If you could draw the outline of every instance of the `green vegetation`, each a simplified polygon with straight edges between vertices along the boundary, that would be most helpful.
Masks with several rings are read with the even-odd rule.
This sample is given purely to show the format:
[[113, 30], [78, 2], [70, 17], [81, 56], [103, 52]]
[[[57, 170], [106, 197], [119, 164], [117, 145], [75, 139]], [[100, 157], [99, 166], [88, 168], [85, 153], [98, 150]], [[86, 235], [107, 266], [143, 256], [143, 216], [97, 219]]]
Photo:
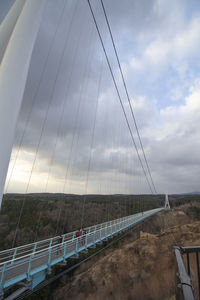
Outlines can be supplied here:
[[172, 195], [171, 197], [170, 195], [171, 202], [170, 200], [171, 207], [175, 207], [186, 204], [191, 203], [191, 204], [195, 202], [200, 203], [200, 195], [188, 195], [186, 196], [182, 195], [184, 196], [178, 195]]
[[[61, 282], [59, 278], [42, 288], [30, 295], [28, 299], [33, 300], [37, 300], [50, 299], [51, 297], [52, 292], [56, 290], [60, 284], [61, 287], [63, 284], [63, 280], [70, 281], [71, 278], [73, 278], [74, 273], [78, 267], [76, 267], [76, 265], [84, 260], [88, 259], [92, 259], [89, 257], [96, 253], [97, 257], [99, 257], [102, 255], [106, 255], [105, 248], [105, 247], [109, 246], [109, 248], [114, 250], [115, 249], [119, 248], [123, 242], [124, 239], [128, 237], [133, 237], [133, 232], [137, 233], [136, 234], [133, 239], [137, 239], [138, 235], [138, 233], [141, 229], [141, 227], [134, 227], [136, 228], [129, 229], [126, 233], [122, 232], [117, 235], [112, 237], [112, 240], [105, 241], [101, 244], [97, 244], [95, 248], [90, 248], [89, 247], [88, 252], [84, 252], [80, 253], [79, 254], [78, 258], [74, 259], [75, 258], [70, 258], [67, 260], [67, 264], [66, 266], [56, 265], [52, 268], [52, 270], [51, 274], [46, 277], [47, 280], [62, 272], [73, 267], [75, 267], [73, 269], [66, 273], [66, 279], [64, 278]], [[105, 281], [109, 278], [109, 274], [104, 274], [103, 277]], [[100, 251], [103, 250], [102, 252]]]
[[[4, 198], [2, 208], [0, 215], [0, 232], [1, 236], [0, 243], [0, 249], [11, 248], [15, 231], [21, 209], [23, 205], [23, 208], [16, 241], [16, 245], [20, 245], [52, 236], [65, 232], [69, 232], [81, 227], [81, 217], [84, 210], [83, 227], [89, 226], [93, 224], [99, 223], [135, 213], [159, 207], [164, 204], [164, 195], [158, 195], [154, 196], [150, 195], [89, 195], [85, 196], [54, 194], [31, 194], [27, 195], [11, 194], [7, 194]], [[182, 197], [173, 198], [172, 205], [174, 207], [189, 202], [191, 205], [186, 212], [191, 216], [200, 220], [200, 208], [196, 203], [200, 202], [200, 196]], [[56, 281], [28, 297], [31, 299], [48, 299], [53, 291], [58, 285], [60, 281]], [[104, 247], [106, 243], [101, 244], [103, 245], [98, 245], [96, 249], [89, 249], [88, 253], [80, 254], [79, 259], [69, 259], [67, 263], [67, 268], [72, 266]], [[50, 277], [61, 272], [66, 268], [58, 265], [53, 268]], [[111, 247], [115, 249], [121, 246], [121, 241], [114, 237], [115, 242]], [[67, 275], [68, 281], [73, 275], [74, 269]], [[104, 280], [107, 280], [107, 274], [104, 274]]]
[[196, 220], [200, 220], [200, 207], [194, 206], [192, 206], [188, 208], [188, 212], [187, 212], [189, 216], [190, 216]]
[[[3, 199], [2, 208], [0, 215], [0, 250], [12, 247], [13, 242], [17, 225], [19, 223], [15, 245], [16, 246], [47, 238], [59, 234], [72, 231], [81, 227], [81, 220], [83, 215], [83, 222], [82, 227], [85, 227], [139, 212], [155, 208], [163, 205], [164, 195], [159, 195], [155, 196], [151, 195], [77, 195], [52, 194], [6, 194]], [[22, 212], [20, 222], [19, 221], [19, 216], [22, 208]]]

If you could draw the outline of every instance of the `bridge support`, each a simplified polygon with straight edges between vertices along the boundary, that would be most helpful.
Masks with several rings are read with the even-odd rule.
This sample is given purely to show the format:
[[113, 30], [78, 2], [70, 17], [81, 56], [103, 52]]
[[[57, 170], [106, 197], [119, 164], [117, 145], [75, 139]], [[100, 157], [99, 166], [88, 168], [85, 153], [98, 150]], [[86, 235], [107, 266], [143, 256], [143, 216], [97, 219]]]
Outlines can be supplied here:
[[15, 26], [19, 16], [20, 15], [24, 5], [25, 1], [26, 0], [16, 0], [11, 8], [8, 13], [4, 20], [0, 26], [0, 61], [1, 61], [3, 57], [10, 38]]
[[170, 206], [168, 198], [168, 194], [166, 192], [165, 199], [165, 208], [168, 209], [166, 208], [170, 209]]
[[20, 13], [20, 7], [19, 10], [19, 15], [9, 40], [1, 62], [0, 75], [0, 141], [1, 145], [0, 150], [0, 208], [1, 205], [5, 181], [13, 143], [17, 121], [21, 106], [31, 57], [36, 37], [38, 32], [43, 9], [46, 2], [46, 0], [26, 0]]

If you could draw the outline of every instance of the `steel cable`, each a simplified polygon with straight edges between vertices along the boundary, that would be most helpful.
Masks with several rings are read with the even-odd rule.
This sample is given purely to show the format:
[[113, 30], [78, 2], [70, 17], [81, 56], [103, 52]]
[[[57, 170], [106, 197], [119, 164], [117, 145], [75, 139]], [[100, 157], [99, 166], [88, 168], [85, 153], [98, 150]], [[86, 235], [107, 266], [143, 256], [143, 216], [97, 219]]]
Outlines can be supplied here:
[[101, 46], [102, 44], [103, 51], [105, 55], [109, 70], [114, 84], [121, 107], [127, 124], [128, 129], [130, 133], [132, 141], [134, 146], [139, 160], [144, 174], [148, 185], [151, 192], [153, 195], [153, 191], [147, 175], [141, 159], [133, 134], [125, 109], [121, 97], [112, 69], [104, 44], [99, 28], [97, 22], [91, 5], [90, 0], [87, 0], [95, 26], [100, 40]]
[[[36, 161], [39, 151], [39, 149], [44, 131], [48, 116], [53, 99], [55, 94], [56, 86], [58, 79], [61, 67], [62, 67], [62, 61], [66, 50], [68, 39], [68, 35], [64, 43], [63, 49], [62, 49], [57, 68], [54, 82], [52, 90], [51, 89], [51, 94], [50, 99], [48, 103], [46, 113], [45, 111], [44, 119], [38, 141], [36, 148], [32, 165], [29, 178], [28, 177], [28, 182], [26, 188], [25, 194], [29, 193], [28, 192], [32, 176]], [[13, 240], [12, 248], [14, 247], [21, 218], [25, 203], [25, 195], [23, 201], [21, 208], [17, 224]]]
[[121, 65], [117, 51], [113, 36], [112, 32], [108, 19], [103, 0], [100, 0], [103, 10], [106, 21], [109, 31], [112, 42], [112, 43], [117, 60], [118, 65], [123, 83], [128, 101], [134, 123], [138, 137], [139, 141], [142, 151], [143, 155], [147, 168], [154, 190], [156, 194], [157, 193], [153, 179], [151, 173], [150, 169], [145, 153], [143, 145], [141, 138], [136, 120], [130, 98], [125, 80], [124, 75], [122, 70]]

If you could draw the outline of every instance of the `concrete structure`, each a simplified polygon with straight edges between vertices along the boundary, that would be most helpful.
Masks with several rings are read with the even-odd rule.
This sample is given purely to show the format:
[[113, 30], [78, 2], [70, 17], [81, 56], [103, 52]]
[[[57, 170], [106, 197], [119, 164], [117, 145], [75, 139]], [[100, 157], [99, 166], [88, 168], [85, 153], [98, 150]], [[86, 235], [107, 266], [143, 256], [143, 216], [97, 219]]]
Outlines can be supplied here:
[[21, 13], [25, 3], [25, 0], [16, 0], [7, 15], [5, 19], [1, 24], [0, 27], [0, 63], [2, 60], [9, 41], [18, 19]]
[[[0, 152], [0, 208], [1, 206], [2, 198], [7, 172], [9, 162], [12, 149], [15, 130], [22, 102], [32, 52], [39, 27], [43, 10], [46, 0], [18, 0], [10, 13], [1, 25], [0, 32], [0, 38], [2, 39], [1, 52], [2, 57], [0, 71], [0, 139], [1, 143]], [[6, 30], [6, 25], [9, 28]]]

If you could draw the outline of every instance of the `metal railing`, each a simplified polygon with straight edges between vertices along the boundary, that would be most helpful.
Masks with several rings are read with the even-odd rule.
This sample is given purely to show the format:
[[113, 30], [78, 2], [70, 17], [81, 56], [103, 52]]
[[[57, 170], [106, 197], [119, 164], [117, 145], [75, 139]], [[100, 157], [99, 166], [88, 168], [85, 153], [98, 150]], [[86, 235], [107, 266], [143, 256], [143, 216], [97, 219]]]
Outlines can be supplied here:
[[[13, 263], [17, 258], [24, 256], [28, 254], [34, 254], [34, 253], [52, 246], [57, 245], [60, 239], [60, 236], [56, 236], [51, 238], [50, 238], [32, 243], [9, 249], [1, 251], [0, 252], [0, 264], [5, 261], [10, 261], [11, 259]], [[92, 232], [98, 230], [99, 228], [106, 227], [122, 221], [127, 218], [131, 218], [133, 216], [127, 216], [129, 217], [124, 217], [110, 221], [99, 224], [84, 228], [87, 232]], [[72, 232], [68, 233], [62, 235], [62, 242], [65, 242], [74, 238], [75, 238], [77, 230]], [[141, 213], [139, 213], [134, 215], [134, 216], [141, 215]]]
[[26, 280], [31, 281], [37, 273], [50, 271], [52, 266], [60, 262], [66, 262], [66, 259], [73, 256], [77, 256], [79, 252], [83, 251], [96, 244], [141, 221], [151, 216], [164, 209], [163, 207], [145, 212], [136, 214], [86, 228], [87, 233], [79, 237], [75, 237], [75, 232], [69, 233], [62, 236], [62, 242], [60, 242], [59, 237], [56, 237], [35, 243], [3, 251], [0, 252], [1, 261], [0, 266], [0, 294], [3, 289], [11, 286], [16, 283], [26, 279]]
[[[33, 254], [38, 251], [43, 250], [52, 246], [57, 245], [60, 239], [60, 236], [57, 236], [50, 238], [32, 243], [25, 245], [24, 245], [10, 249], [0, 251], [0, 264], [6, 261], [8, 261], [12, 260], [12, 264], [18, 258], [19, 258], [28, 254]], [[141, 213], [140, 213], [120, 218], [110, 221], [84, 228], [86, 231], [90, 233], [99, 229], [99, 228], [106, 227], [109, 225], [112, 225], [116, 223], [120, 222], [133, 216], [138, 217], [136, 216], [141, 216], [141, 214], [145, 214], [151, 212], [149, 211]], [[67, 241], [75, 238], [77, 230], [72, 232], [68, 233], [62, 235], [62, 242], [66, 242]]]
[[176, 284], [175, 288], [176, 294], [176, 299], [179, 300], [189, 300], [200, 299], [200, 271], [199, 258], [200, 246], [189, 246], [185, 247], [175, 247], [175, 255], [176, 261], [175, 259], [176, 265]]

